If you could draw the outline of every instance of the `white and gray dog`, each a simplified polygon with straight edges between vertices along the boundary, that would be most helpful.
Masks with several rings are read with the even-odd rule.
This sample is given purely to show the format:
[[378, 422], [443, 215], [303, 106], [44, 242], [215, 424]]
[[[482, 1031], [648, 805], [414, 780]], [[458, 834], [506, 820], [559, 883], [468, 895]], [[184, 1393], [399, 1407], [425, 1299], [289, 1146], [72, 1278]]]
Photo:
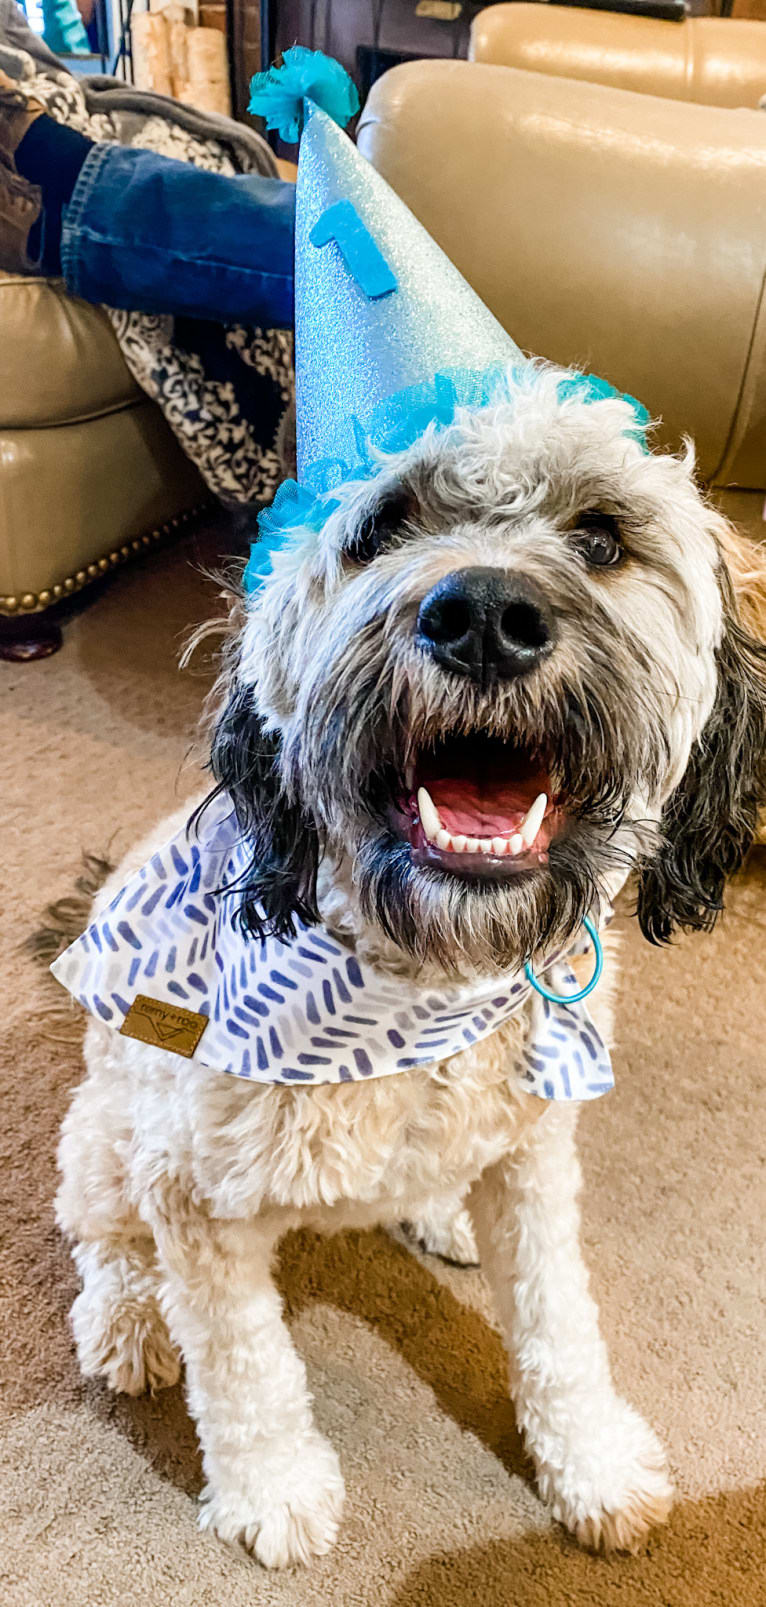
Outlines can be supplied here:
[[[380, 972], [434, 986], [515, 971], [575, 941], [586, 913], [598, 917], [633, 867], [638, 872], [638, 920], [650, 941], [713, 924], [725, 884], [752, 842], [764, 789], [766, 655], [738, 611], [736, 538], [694, 486], [691, 456], [649, 455], [631, 434], [636, 418], [623, 398], [587, 401], [561, 391], [561, 371], [540, 366], [513, 402], [466, 413], [381, 465], [375, 479], [346, 485], [323, 531], [297, 530], [257, 595], [237, 607], [218, 692], [211, 766], [253, 848], [242, 896], [242, 920], [253, 938], [315, 923]], [[304, 1367], [292, 1345], [269, 1270], [276, 1244], [289, 1227], [414, 1223], [429, 1247], [469, 1259], [474, 1238], [506, 1335], [516, 1412], [550, 1510], [587, 1545], [633, 1549], [668, 1510], [672, 1491], [656, 1435], [615, 1391], [579, 1246], [574, 1107], [531, 1097], [516, 1075], [530, 1015], [526, 1006], [496, 1031], [448, 1060], [376, 1079], [300, 1087], [242, 1081], [89, 1023], [86, 1077], [64, 1122], [58, 1214], [84, 1282], [72, 1316], [81, 1369], [130, 1394], [174, 1382], [181, 1361], [205, 1459], [202, 1523], [275, 1567], [311, 1559], [335, 1541], [345, 1492], [336, 1454], [314, 1425]], [[182, 823], [177, 815], [138, 847], [98, 897], [102, 910], [129, 873]], [[615, 959], [607, 936], [607, 976], [595, 996], [594, 1019], [605, 1035]]]

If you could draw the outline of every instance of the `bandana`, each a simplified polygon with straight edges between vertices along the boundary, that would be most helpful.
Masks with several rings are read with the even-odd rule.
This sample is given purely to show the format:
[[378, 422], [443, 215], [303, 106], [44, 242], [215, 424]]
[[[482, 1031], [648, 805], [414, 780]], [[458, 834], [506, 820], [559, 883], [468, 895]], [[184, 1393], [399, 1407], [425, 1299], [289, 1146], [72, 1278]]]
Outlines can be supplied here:
[[[238, 825], [230, 798], [224, 793], [208, 806], [194, 828], [189, 823], [140, 868], [76, 941], [54, 962], [52, 973], [95, 1017], [118, 1031], [218, 1071], [259, 1082], [305, 1085], [372, 1079], [443, 1062], [486, 1038], [530, 1001], [531, 1023], [518, 1073], [523, 1089], [544, 1099], [589, 1100], [614, 1086], [608, 1053], [584, 1005], [549, 1002], [533, 992], [523, 972], [483, 978], [459, 985], [427, 985], [375, 969], [323, 928], [298, 925], [294, 938], [258, 940], [244, 932], [237, 915], [251, 850]], [[556, 957], [543, 972], [550, 991], [572, 994], [579, 986], [564, 958]]]

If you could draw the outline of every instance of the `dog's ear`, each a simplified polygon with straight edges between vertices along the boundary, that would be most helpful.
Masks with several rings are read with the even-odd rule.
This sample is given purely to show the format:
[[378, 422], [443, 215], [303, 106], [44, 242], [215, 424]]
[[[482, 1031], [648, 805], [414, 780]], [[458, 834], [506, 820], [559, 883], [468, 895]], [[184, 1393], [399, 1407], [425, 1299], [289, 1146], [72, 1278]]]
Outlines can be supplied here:
[[643, 934], [652, 942], [667, 942], [675, 929], [696, 930], [711, 929], [722, 907], [725, 882], [740, 866], [754, 839], [760, 810], [766, 802], [766, 646], [744, 625], [738, 613], [728, 570], [722, 565], [720, 580], [724, 605], [725, 628], [717, 656], [718, 680], [716, 702], [706, 725], [693, 750], [683, 780], [667, 802], [662, 821], [662, 835], [655, 857], [647, 863], [640, 880], [637, 912]]
[[316, 883], [319, 859], [319, 840], [315, 822], [285, 794], [279, 773], [279, 737], [265, 732], [248, 687], [236, 684], [214, 728], [210, 763], [219, 791], [226, 790], [232, 798], [239, 825], [252, 844], [252, 858], [239, 886], [243, 895], [238, 917], [246, 930], [260, 937], [293, 935], [295, 916], [308, 926], [317, 922]]

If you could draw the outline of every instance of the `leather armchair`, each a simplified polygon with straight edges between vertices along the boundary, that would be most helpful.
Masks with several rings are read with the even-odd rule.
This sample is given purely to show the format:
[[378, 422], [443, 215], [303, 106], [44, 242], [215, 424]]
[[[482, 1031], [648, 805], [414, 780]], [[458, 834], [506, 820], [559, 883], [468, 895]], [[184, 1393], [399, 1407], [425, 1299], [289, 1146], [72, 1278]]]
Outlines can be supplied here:
[[472, 26], [470, 52], [472, 61], [518, 68], [676, 99], [723, 107], [756, 107], [766, 92], [766, 30], [760, 22], [709, 17], [687, 17], [679, 23], [561, 6], [522, 3], [493, 5], [479, 13]]
[[[523, 349], [595, 372], [641, 400], [660, 421], [659, 440], [676, 449], [686, 434], [695, 439], [701, 471], [721, 505], [760, 536], [766, 477], [766, 114], [641, 95], [614, 87], [482, 63], [431, 61], [398, 66], [375, 84], [359, 125], [359, 146], [423, 222]], [[545, 13], [548, 6], [498, 8]]]
[[0, 274], [0, 657], [28, 658], [51, 652], [61, 643], [56, 606], [100, 576], [164, 538], [209, 498], [201, 478], [176, 442], [161, 413], [132, 380], [105, 312], [68, 296], [61, 282]]

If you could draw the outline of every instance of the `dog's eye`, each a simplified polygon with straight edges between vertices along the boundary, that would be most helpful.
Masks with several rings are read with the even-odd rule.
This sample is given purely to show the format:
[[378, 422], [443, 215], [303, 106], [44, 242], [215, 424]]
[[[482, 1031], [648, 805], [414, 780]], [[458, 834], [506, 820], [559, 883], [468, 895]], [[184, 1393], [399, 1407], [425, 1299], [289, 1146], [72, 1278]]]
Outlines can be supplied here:
[[571, 530], [569, 538], [572, 545], [590, 566], [607, 567], [618, 565], [622, 560], [624, 555], [619, 526], [615, 518], [611, 515], [590, 511], [578, 516], [575, 527]]
[[414, 511], [414, 499], [410, 493], [400, 487], [385, 494], [361, 520], [345, 543], [344, 552], [352, 562], [363, 564], [371, 562], [388, 542], [399, 533]]

